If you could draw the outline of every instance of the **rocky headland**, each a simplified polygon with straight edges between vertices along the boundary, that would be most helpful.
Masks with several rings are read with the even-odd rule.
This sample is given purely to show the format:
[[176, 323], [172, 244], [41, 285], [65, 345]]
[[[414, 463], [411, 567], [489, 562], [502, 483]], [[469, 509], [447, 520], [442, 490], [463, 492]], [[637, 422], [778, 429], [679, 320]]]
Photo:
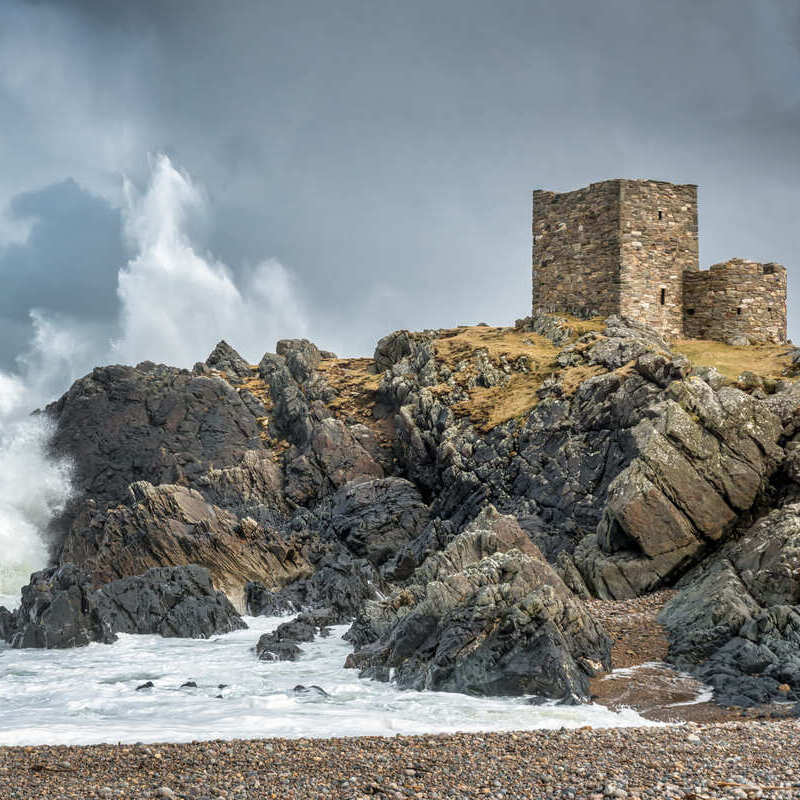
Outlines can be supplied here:
[[112, 640], [118, 632], [202, 637], [242, 627], [241, 613], [300, 615], [254, 645], [254, 659], [302, 659], [302, 643], [346, 621], [353, 650], [343, 667], [411, 689], [521, 695], [564, 702], [628, 702], [658, 718], [682, 718], [677, 702], [707, 685], [713, 692], [705, 720], [754, 713], [784, 716], [800, 705], [800, 385], [793, 382], [799, 359], [791, 346], [738, 347], [694, 341], [668, 344], [645, 327], [618, 317], [590, 320], [543, 316], [519, 321], [514, 328], [471, 327], [390, 334], [379, 341], [372, 358], [339, 358], [305, 340], [285, 340], [253, 366], [223, 341], [190, 371], [157, 364], [97, 367], [44, 411], [54, 422], [53, 452], [74, 462], [75, 496], [52, 526], [52, 567], [33, 575], [18, 611], [0, 610], [0, 635], [13, 647], [67, 647]]

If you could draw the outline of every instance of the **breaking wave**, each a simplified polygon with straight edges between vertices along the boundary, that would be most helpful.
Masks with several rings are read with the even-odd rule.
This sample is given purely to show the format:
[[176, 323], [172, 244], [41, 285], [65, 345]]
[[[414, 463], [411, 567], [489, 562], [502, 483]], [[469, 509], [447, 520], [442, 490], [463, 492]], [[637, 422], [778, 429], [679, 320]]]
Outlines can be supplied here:
[[71, 494], [71, 466], [67, 460], [52, 458], [48, 452], [48, 444], [52, 431], [46, 415], [36, 415], [25, 419], [0, 423], [0, 605], [15, 605], [21, 587], [27, 584], [31, 573], [45, 566], [48, 560], [48, 547], [45, 533], [52, 518], [63, 509]]

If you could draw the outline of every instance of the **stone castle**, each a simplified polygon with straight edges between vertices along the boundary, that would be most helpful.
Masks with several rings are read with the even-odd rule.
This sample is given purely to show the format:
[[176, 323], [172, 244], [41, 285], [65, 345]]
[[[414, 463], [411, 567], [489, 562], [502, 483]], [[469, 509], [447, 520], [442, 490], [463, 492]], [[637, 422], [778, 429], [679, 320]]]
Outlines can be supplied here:
[[534, 313], [568, 313], [582, 317], [619, 314], [646, 324], [666, 338], [704, 338], [740, 344], [786, 341], [786, 270], [782, 265], [734, 259], [700, 271], [698, 257], [697, 185], [678, 185], [660, 181], [616, 179], [593, 184], [564, 194], [540, 190], [533, 192], [533, 282], [532, 305]]

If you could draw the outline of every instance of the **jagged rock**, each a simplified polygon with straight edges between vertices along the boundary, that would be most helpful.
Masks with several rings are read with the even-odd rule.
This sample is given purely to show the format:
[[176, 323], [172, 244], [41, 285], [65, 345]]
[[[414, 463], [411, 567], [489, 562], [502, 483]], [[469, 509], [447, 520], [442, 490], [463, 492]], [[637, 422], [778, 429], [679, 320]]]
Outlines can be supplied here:
[[245, 608], [248, 614], [255, 616], [281, 616], [298, 611], [291, 600], [284, 596], [280, 591], [271, 589], [256, 581], [250, 581], [245, 586]]
[[266, 520], [277, 526], [289, 515], [283, 492], [283, 477], [280, 465], [274, 459], [271, 453], [260, 451], [245, 451], [237, 465], [219, 468], [212, 468], [196, 479], [195, 485], [209, 503], [231, 511], [238, 516], [252, 516], [262, 522]]
[[375, 598], [379, 588], [385, 588], [383, 581], [373, 566], [365, 559], [355, 559], [341, 550], [323, 557], [315, 566], [312, 577], [298, 580], [278, 591], [268, 593], [257, 582], [250, 591], [249, 613], [268, 616], [301, 610], [315, 610], [324, 609], [330, 616], [331, 624], [341, 624], [351, 621], [366, 600]]
[[694, 368], [694, 374], [701, 378], [705, 382], [714, 390], [717, 391], [727, 384], [728, 382], [724, 375], [715, 368], [713, 367], [701, 367], [703, 366]]
[[194, 564], [180, 567], [163, 567], [151, 569], [143, 574], [111, 582], [96, 592], [96, 605], [99, 616], [114, 633], [157, 633], [165, 637], [202, 638], [247, 628], [224, 593], [215, 590], [208, 570]]
[[10, 638], [12, 630], [14, 617], [13, 613], [4, 607], [0, 605], [0, 640], [4, 641]]
[[610, 663], [610, 641], [549, 565], [512, 517], [501, 516], [490, 508], [467, 530], [455, 538], [442, 552], [433, 554], [418, 568], [406, 586], [382, 600], [368, 602], [347, 635], [357, 648], [345, 665], [360, 668], [362, 675], [387, 680], [391, 669], [400, 687], [489, 694], [540, 694], [550, 697], [587, 697], [589, 675]]
[[630, 464], [615, 477], [608, 488], [606, 506], [595, 537], [586, 539], [575, 553], [575, 561], [596, 595], [621, 599], [652, 590], [676, 577], [729, 534], [741, 513], [748, 511], [784, 456], [778, 442], [782, 433], [780, 420], [758, 401], [738, 390], [726, 386], [716, 392], [698, 377], [669, 383], [665, 399], [649, 418], [641, 421], [630, 431], [635, 455]]
[[119, 578], [138, 575], [153, 567], [199, 564], [209, 569], [216, 585], [223, 590], [243, 609], [244, 586], [248, 580], [257, 580], [269, 586], [280, 586], [311, 573], [310, 567], [291, 542], [246, 517], [240, 519], [230, 512], [208, 503], [198, 491], [175, 485], [154, 486], [144, 481], [131, 484], [127, 503], [105, 511], [89, 506], [75, 521], [63, 544], [60, 563], [74, 562], [91, 574], [95, 586]]
[[143, 575], [112, 582], [99, 589], [93, 589], [91, 576], [72, 563], [34, 573], [29, 585], [23, 588], [21, 606], [14, 612], [5, 638], [13, 648], [65, 648], [85, 645], [91, 642], [113, 643], [117, 633], [156, 633], [170, 637], [205, 637], [246, 627], [224, 594], [213, 589], [208, 570], [193, 565], [183, 567], [152, 569]]
[[391, 477], [345, 485], [334, 494], [330, 527], [335, 534], [357, 558], [367, 558], [375, 567], [383, 567], [392, 555], [396, 554], [421, 533], [429, 519], [429, 512], [417, 488], [405, 479]]
[[673, 380], [681, 380], [691, 373], [692, 368], [688, 359], [683, 356], [679, 356], [672, 358], [661, 353], [647, 352], [636, 358], [635, 368], [645, 378], [665, 389]]
[[253, 374], [253, 370], [249, 364], [240, 356], [238, 352], [222, 339], [215, 347], [204, 363], [208, 368], [220, 371], [235, 378], [250, 378]]
[[622, 317], [612, 316], [606, 321], [605, 337], [601, 339], [589, 350], [588, 357], [590, 363], [602, 365], [609, 369], [617, 369], [649, 352], [667, 355], [671, 355], [668, 345], [649, 327]]
[[377, 370], [382, 371], [389, 369], [403, 358], [411, 354], [412, 350], [411, 345], [411, 338], [408, 331], [403, 330], [396, 331], [380, 339], [374, 351], [374, 358]]
[[316, 345], [305, 339], [288, 339], [278, 341], [276, 348], [277, 354], [285, 358], [287, 367], [297, 383], [302, 384], [310, 380], [314, 370], [322, 359], [322, 355]]
[[768, 513], [738, 539], [730, 542], [683, 578], [679, 592], [665, 607], [660, 618], [668, 633], [670, 642], [669, 659], [681, 668], [689, 670], [713, 687], [718, 701], [724, 704], [745, 706], [777, 700], [800, 700], [800, 504], [796, 503]]
[[101, 506], [121, 502], [127, 497], [129, 485], [139, 479], [155, 483], [185, 483], [190, 485], [212, 466], [237, 464], [246, 451], [265, 450], [256, 420], [227, 380], [145, 362], [136, 367], [114, 366], [98, 368], [79, 380], [56, 402], [47, 407], [47, 412], [56, 422], [51, 446], [56, 454], [69, 458], [74, 465], [75, 504], [69, 506], [62, 523], [65, 530], [83, 500], [90, 497]]
[[298, 644], [313, 641], [317, 635], [326, 636], [330, 633], [327, 626], [332, 624], [330, 614], [325, 611], [318, 610], [314, 612], [306, 612], [289, 621], [278, 626], [275, 631], [262, 635], [259, 639], [256, 646], [256, 654], [261, 661], [296, 661], [302, 654], [302, 650]]
[[84, 646], [92, 642], [112, 643], [116, 637], [108, 622], [102, 618], [97, 609], [98, 593], [93, 589], [91, 577], [73, 564], [67, 564], [58, 568], [51, 568], [34, 573], [28, 585], [23, 587], [21, 605], [12, 615], [12, 624], [7, 625], [5, 639], [14, 648], [64, 648]]
[[535, 314], [515, 321], [515, 329], [529, 331], [544, 336], [556, 345], [566, 344], [574, 335], [567, 319], [548, 314]]
[[314, 426], [311, 444], [312, 451], [325, 476], [334, 488], [338, 488], [353, 480], [359, 479], [382, 478], [384, 473], [382, 468], [364, 449], [341, 420], [330, 418], [322, 420]]
[[310, 442], [313, 426], [309, 406], [301, 390], [287, 365], [285, 357], [266, 353], [259, 364], [259, 373], [264, 381], [268, 383], [273, 404], [272, 423], [277, 431], [298, 447], [303, 448]]

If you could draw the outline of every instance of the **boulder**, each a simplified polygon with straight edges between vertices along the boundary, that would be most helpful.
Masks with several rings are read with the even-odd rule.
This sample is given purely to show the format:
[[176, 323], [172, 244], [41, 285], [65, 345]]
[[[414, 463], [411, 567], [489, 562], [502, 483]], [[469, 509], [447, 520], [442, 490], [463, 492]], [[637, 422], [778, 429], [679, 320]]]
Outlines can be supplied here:
[[99, 589], [96, 600], [99, 616], [114, 633], [157, 633], [165, 637], [202, 638], [247, 628], [224, 593], [216, 590], [212, 584], [209, 570], [194, 564], [180, 567], [163, 567], [151, 569], [143, 574], [111, 582]]
[[297, 383], [302, 384], [310, 380], [314, 371], [322, 359], [322, 355], [319, 349], [307, 339], [287, 339], [278, 341], [276, 348], [276, 353], [285, 358], [287, 367]]
[[685, 576], [679, 584], [680, 591], [665, 607], [659, 617], [669, 637], [669, 659], [679, 667], [689, 671], [714, 688], [716, 700], [725, 705], [747, 706], [773, 701], [800, 700], [800, 503], [795, 503], [768, 513], [739, 538], [728, 543]]
[[93, 642], [111, 643], [116, 639], [114, 631], [98, 611], [98, 593], [93, 587], [91, 576], [72, 563], [34, 573], [28, 585], [23, 587], [21, 603], [14, 613], [11, 625], [7, 625], [5, 640], [14, 648], [53, 648], [58, 649], [83, 646]]
[[208, 368], [220, 371], [235, 379], [247, 378], [252, 377], [254, 370], [239, 354], [236, 350], [229, 345], [226, 341], [221, 340], [215, 347], [204, 363]]
[[384, 567], [389, 560], [420, 534], [429, 521], [429, 511], [418, 490], [411, 482], [400, 478], [389, 477], [346, 484], [333, 495], [330, 528], [333, 532], [357, 558], [365, 558], [378, 568]]
[[10, 638], [14, 621], [14, 617], [13, 613], [3, 606], [0, 606], [0, 640], [5, 641]]
[[408, 331], [403, 330], [396, 331], [380, 339], [377, 344], [374, 353], [374, 358], [376, 367], [379, 372], [389, 369], [403, 358], [409, 355], [412, 351], [411, 344], [411, 338]]
[[112, 582], [94, 590], [91, 576], [72, 563], [34, 573], [29, 585], [22, 589], [22, 604], [15, 612], [6, 639], [13, 648], [65, 648], [85, 645], [91, 642], [113, 643], [117, 633], [159, 634], [166, 637], [204, 638], [246, 627], [224, 594], [214, 589], [208, 571], [195, 565], [181, 567], [152, 569], [141, 575]]
[[346, 636], [356, 647], [345, 666], [359, 668], [362, 676], [386, 680], [392, 675], [400, 687], [486, 694], [533, 694], [556, 698], [588, 700], [588, 676], [610, 665], [610, 640], [576, 597], [568, 589], [512, 517], [498, 515], [491, 507], [442, 551], [431, 555], [415, 572], [406, 585], [380, 600], [367, 602]]
[[273, 405], [271, 421], [277, 433], [299, 448], [307, 446], [310, 441], [312, 432], [312, 421], [309, 406], [303, 393], [292, 374], [283, 355], [268, 354], [264, 355], [259, 365], [259, 375], [268, 384]]
[[313, 641], [317, 635], [327, 636], [330, 632], [327, 626], [332, 624], [330, 615], [326, 611], [303, 612], [292, 620], [278, 626], [275, 631], [262, 635], [257, 642], [256, 651], [259, 660], [266, 661], [295, 661], [303, 654], [299, 644]]
[[250, 581], [245, 586], [245, 609], [247, 614], [254, 616], [282, 616], [298, 611], [294, 603], [279, 590], [270, 589], [257, 581]]
[[670, 357], [671, 353], [667, 343], [649, 327], [623, 317], [613, 316], [606, 321], [605, 335], [588, 351], [589, 363], [603, 366], [609, 369], [617, 369], [647, 353], [652, 353]]

